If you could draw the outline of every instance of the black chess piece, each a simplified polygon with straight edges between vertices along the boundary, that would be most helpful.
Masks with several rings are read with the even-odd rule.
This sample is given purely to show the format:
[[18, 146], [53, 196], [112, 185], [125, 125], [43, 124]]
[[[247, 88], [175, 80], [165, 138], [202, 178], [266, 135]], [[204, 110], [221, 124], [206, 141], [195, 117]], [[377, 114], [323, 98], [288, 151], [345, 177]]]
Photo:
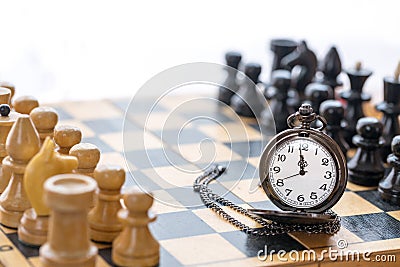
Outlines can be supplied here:
[[394, 137], [391, 143], [391, 149], [393, 153], [387, 157], [387, 162], [392, 168], [388, 175], [382, 179], [379, 183], [378, 192], [380, 197], [384, 200], [397, 205], [400, 205], [400, 135]]
[[355, 69], [350, 69], [345, 71], [349, 78], [350, 82], [350, 90], [341, 93], [339, 96], [347, 102], [345, 117], [346, 121], [348, 125], [345, 132], [345, 138], [350, 147], [355, 147], [352, 141], [352, 137], [356, 134], [356, 127], [357, 121], [365, 116], [363, 110], [362, 106], [363, 102], [370, 101], [371, 97], [369, 94], [362, 92], [364, 84], [368, 78], [372, 75], [372, 71], [366, 69], [362, 69], [360, 63], [357, 63]]
[[272, 39], [270, 43], [270, 49], [274, 54], [273, 61], [271, 69], [271, 77], [273, 71], [279, 69], [284, 69], [281, 65], [281, 61], [284, 57], [292, 52], [296, 49], [298, 44], [294, 41], [289, 39]]
[[324, 117], [327, 121], [327, 125], [325, 129], [324, 128], [325, 133], [329, 135], [339, 146], [346, 157], [349, 146], [345, 140], [343, 136], [343, 130], [346, 126], [344, 119], [344, 108], [341, 102], [336, 100], [327, 100], [322, 102], [320, 106], [320, 115]]
[[235, 95], [231, 99], [231, 105], [237, 114], [242, 116], [249, 117], [259, 117], [264, 109], [265, 109], [266, 101], [265, 97], [261, 94], [256, 86], [259, 81], [259, 76], [261, 72], [261, 65], [254, 63], [248, 63], [245, 67], [245, 74], [249, 79], [244, 79], [239, 89]]
[[383, 131], [383, 137], [385, 140], [385, 145], [381, 148], [382, 158], [386, 159], [391, 152], [391, 148], [390, 144], [393, 137], [400, 134], [400, 128], [399, 124], [398, 117], [400, 113], [400, 83], [398, 79], [391, 77], [384, 77], [384, 101], [375, 106], [377, 110], [383, 113], [382, 119], [381, 121], [384, 126]]
[[225, 55], [226, 65], [229, 66], [225, 68], [227, 75], [224, 82], [223, 81], [223, 85], [219, 87], [218, 101], [219, 100], [228, 105], [230, 105], [231, 99], [234, 94], [239, 90], [239, 85], [236, 78], [238, 67], [240, 63], [242, 58], [241, 54], [237, 52], [231, 51], [232, 52], [227, 52]]
[[328, 85], [332, 88], [333, 93], [331, 96], [332, 99], [335, 99], [335, 91], [336, 87], [341, 86], [342, 84], [337, 78], [342, 71], [342, 65], [340, 57], [337, 50], [335, 46], [332, 46], [329, 50], [324, 58], [321, 63], [320, 69], [323, 74], [323, 77], [321, 83]]
[[304, 100], [304, 92], [305, 88], [313, 79], [316, 73], [318, 63], [317, 58], [314, 52], [309, 49], [305, 41], [302, 41], [299, 45], [296, 50], [284, 57], [281, 61], [281, 65], [282, 67], [291, 71], [295, 66], [300, 66], [300, 71], [298, 75], [292, 75], [292, 85], [297, 91], [301, 100]]
[[373, 117], [365, 117], [358, 120], [356, 128], [358, 135], [353, 136], [353, 142], [358, 148], [353, 158], [347, 163], [349, 172], [349, 181], [350, 181], [356, 184], [367, 186], [376, 186], [382, 178], [384, 174], [384, 168], [380, 152], [380, 149], [384, 143], [382, 136], [383, 126], [379, 120]]
[[269, 126], [273, 125], [273, 121], [274, 122], [277, 133], [282, 131], [288, 128], [287, 121], [287, 117], [295, 112], [295, 108], [291, 106], [290, 101], [288, 97], [288, 91], [290, 87], [291, 83], [291, 73], [286, 70], [276, 70], [272, 72], [272, 76], [270, 89], [273, 91], [270, 103], [270, 110], [268, 109], [262, 112], [261, 119], [262, 125], [268, 128]]
[[313, 109], [316, 113], [318, 113], [320, 109], [320, 104], [324, 101], [329, 99], [331, 94], [332, 94], [332, 90], [330, 86], [324, 84], [318, 83], [311, 83], [306, 86], [305, 91], [305, 96], [306, 98], [310, 103]]

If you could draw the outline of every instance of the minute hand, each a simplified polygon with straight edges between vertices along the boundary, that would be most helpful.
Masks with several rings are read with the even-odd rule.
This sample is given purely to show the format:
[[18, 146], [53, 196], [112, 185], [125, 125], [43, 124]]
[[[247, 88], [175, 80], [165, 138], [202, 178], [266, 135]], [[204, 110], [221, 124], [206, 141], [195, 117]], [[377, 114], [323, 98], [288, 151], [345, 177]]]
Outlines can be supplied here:
[[[300, 173], [296, 173], [296, 174], [291, 175], [287, 177], [280, 179], [283, 180], [287, 179], [300, 175]], [[305, 172], [307, 172], [306, 170]]]

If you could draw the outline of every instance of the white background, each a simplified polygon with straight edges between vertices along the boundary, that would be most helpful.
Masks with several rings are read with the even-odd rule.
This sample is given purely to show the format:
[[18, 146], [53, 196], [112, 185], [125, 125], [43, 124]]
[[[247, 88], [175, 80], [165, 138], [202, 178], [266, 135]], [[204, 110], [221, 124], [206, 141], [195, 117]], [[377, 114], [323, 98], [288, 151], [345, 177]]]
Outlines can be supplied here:
[[322, 57], [333, 43], [337, 46], [345, 67], [353, 66], [356, 60], [361, 60], [365, 66], [373, 70], [375, 75], [366, 83], [366, 90], [381, 95], [383, 76], [392, 74], [400, 56], [400, 10], [398, 1], [358, 1], [352, 0], [316, 1], [231, 1], [170, 1], [0, 1], [0, 78], [16, 84], [18, 95], [33, 94], [41, 101], [51, 101], [131, 96], [147, 80], [157, 73], [175, 65], [196, 61], [223, 62], [223, 54], [228, 48], [242, 51], [245, 62], [254, 61], [264, 65], [263, 78], [268, 80], [271, 55], [268, 46], [269, 39], [277, 37], [290, 37], [298, 40], [305, 39], [318, 56]]

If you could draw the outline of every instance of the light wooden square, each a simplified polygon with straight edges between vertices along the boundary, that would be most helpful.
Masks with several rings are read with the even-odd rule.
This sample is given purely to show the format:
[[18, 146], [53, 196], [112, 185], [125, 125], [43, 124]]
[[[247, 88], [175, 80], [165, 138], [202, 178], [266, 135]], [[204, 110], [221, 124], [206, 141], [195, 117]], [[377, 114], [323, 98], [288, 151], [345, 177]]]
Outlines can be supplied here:
[[206, 141], [208, 142], [203, 142], [199, 144], [183, 144], [178, 146], [180, 147], [175, 147], [176, 151], [180, 153], [183, 158], [190, 162], [195, 163], [206, 163], [228, 161], [240, 160], [241, 156], [231, 150], [226, 146], [220, 143], [216, 142]]
[[101, 100], [95, 101], [82, 101], [62, 103], [59, 104], [63, 109], [74, 117], [74, 119], [81, 120], [93, 120], [101, 118], [104, 119], [108, 118], [112, 118], [123, 117], [122, 111], [111, 103], [107, 101]]
[[360, 196], [353, 192], [344, 192], [343, 196], [341, 198], [337, 204], [333, 207], [333, 209], [338, 215], [342, 216], [346, 216], [366, 214], [382, 212], [382, 210], [381, 210]]
[[210, 262], [214, 262], [244, 258], [246, 257], [244, 254], [226, 240], [217, 234], [210, 234], [206, 235], [194, 236], [184, 238], [165, 240], [159, 241], [164, 248], [184, 265], [193, 265], [204, 264]]
[[221, 142], [236, 142], [241, 141], [262, 140], [262, 134], [250, 126], [245, 124], [235, 123], [224, 123], [220, 125], [203, 125], [199, 126], [199, 130], [205, 134]]

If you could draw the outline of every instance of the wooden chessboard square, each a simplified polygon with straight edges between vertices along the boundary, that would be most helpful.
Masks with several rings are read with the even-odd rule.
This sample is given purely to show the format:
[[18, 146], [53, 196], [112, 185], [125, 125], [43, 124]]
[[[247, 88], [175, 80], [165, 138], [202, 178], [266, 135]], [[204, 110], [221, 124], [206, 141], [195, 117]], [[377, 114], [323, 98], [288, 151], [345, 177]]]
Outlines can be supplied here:
[[81, 130], [83, 139], [84, 138], [88, 138], [95, 137], [96, 135], [96, 133], [89, 127], [80, 121], [72, 119], [68, 120], [60, 120], [57, 125], [68, 125], [77, 127]]
[[[227, 232], [237, 231], [238, 229], [234, 226], [219, 216], [217, 216], [214, 212], [207, 208], [202, 208], [200, 209], [193, 210], [193, 213], [197, 215], [201, 220], [205, 222], [218, 233]], [[238, 213], [227, 207], [222, 206], [221, 208], [226, 212], [235, 218], [239, 220], [249, 226], [253, 228], [258, 228], [262, 226], [247, 217]], [[251, 208], [248, 204], [241, 205], [241, 207], [246, 209]]]
[[369, 190], [367, 191], [360, 191], [356, 192], [356, 194], [362, 197], [380, 209], [387, 212], [390, 211], [394, 211], [399, 210], [399, 206], [397, 205], [391, 204], [387, 202], [380, 198], [379, 194], [377, 190]]
[[251, 179], [243, 179], [236, 181], [231, 181], [221, 182], [228, 190], [236, 195], [240, 198], [245, 202], [256, 202], [260, 200], [260, 199], [264, 199], [267, 200], [268, 198], [262, 188], [259, 187], [258, 184], [259, 179], [255, 178]]
[[214, 139], [220, 142], [226, 143], [235, 142], [240, 142], [255, 141], [263, 139], [261, 133], [250, 126], [245, 124], [233, 123], [224, 123], [220, 125], [203, 125], [198, 127], [200, 131]]
[[[174, 187], [166, 190], [169, 194], [173, 196], [176, 200], [186, 207], [197, 208], [204, 208], [204, 205], [200, 198], [199, 193], [194, 191], [192, 187]], [[219, 183], [212, 183], [208, 186], [214, 192], [234, 203], [239, 205], [244, 204], [243, 200], [242, 200]]]
[[196, 178], [201, 174], [196, 168], [191, 165], [180, 165], [178, 166], [169, 166], [159, 167], [152, 169], [142, 169], [141, 171], [148, 177], [149, 177], [162, 188], [166, 189], [168, 188], [183, 187], [187, 187], [192, 188], [193, 183]]
[[152, 192], [154, 200], [151, 210], [157, 214], [162, 214], [166, 213], [179, 212], [187, 210], [187, 208], [179, 202], [165, 190], [156, 190]]
[[99, 135], [99, 138], [115, 150], [120, 152], [125, 151], [142, 150], [147, 149], [162, 148], [163, 145], [160, 139], [151, 133], [147, 131], [146, 132], [142, 131], [126, 131], [124, 132], [119, 132], [103, 134]]
[[261, 154], [263, 150], [266, 143], [261, 141], [262, 140], [258, 140], [254, 141], [236, 142], [228, 143], [224, 143], [225, 145], [238, 154], [245, 158], [254, 157], [259, 157]]
[[281, 209], [276, 206], [271, 202], [265, 194], [264, 200], [261, 201], [251, 202], [248, 203], [252, 208], [257, 209], [271, 210], [276, 211], [280, 211]]
[[196, 265], [214, 262], [245, 258], [245, 255], [228, 241], [218, 234], [205, 234], [207, 235], [193, 236], [176, 239], [164, 240], [160, 241], [161, 245], [183, 265]]
[[238, 181], [242, 179], [254, 179], [252, 178], [259, 180], [258, 177], [258, 172], [256, 168], [251, 164], [250, 165], [250, 161], [244, 159], [242, 160], [231, 161], [225, 162], [218, 162], [221, 166], [225, 166], [226, 168], [225, 172], [217, 179], [222, 182], [229, 181]]
[[81, 143], [90, 143], [97, 146], [100, 150], [101, 154], [102, 153], [114, 152], [113, 148], [111, 147], [106, 143], [97, 137], [86, 137], [84, 136], [81, 141]]
[[[107, 153], [101, 153], [100, 158], [100, 162], [99, 160], [98, 166], [101, 165], [117, 165], [125, 169], [125, 171], [128, 171], [128, 166], [127, 165], [122, 153], [116, 152], [109, 152]], [[132, 171], [136, 169], [131, 163], [129, 166], [129, 169]]]
[[385, 213], [381, 211], [381, 213], [364, 214], [352, 216], [347, 216], [342, 218], [342, 225], [351, 232], [359, 237], [363, 240], [368, 242], [372, 241], [388, 239], [400, 238], [400, 221]]
[[130, 182], [128, 183], [132, 186], [139, 186], [143, 191], [150, 192], [157, 190], [161, 190], [162, 188], [155, 182], [153, 181], [154, 177], [149, 177], [139, 170], [135, 170], [133, 171], [127, 172], [126, 179], [126, 183]]
[[375, 206], [371, 203], [360, 196], [353, 192], [344, 192], [343, 196], [341, 198], [337, 204], [332, 208], [339, 216], [349, 216], [356, 215], [382, 212], [382, 210]]
[[387, 212], [387, 214], [400, 221], [400, 210], [396, 210], [396, 211]]
[[255, 237], [246, 235], [246, 234], [240, 231], [235, 231], [231, 232], [227, 232], [221, 233], [221, 235], [244, 254], [248, 257], [256, 257], [259, 251], [262, 250], [264, 251], [266, 247], [269, 254], [273, 250], [277, 252], [284, 249], [286, 251], [296, 250], [298, 251], [306, 249], [303, 245], [287, 234], [283, 234], [271, 236]]
[[131, 120], [136, 124], [148, 130], [157, 131], [169, 129], [175, 129], [179, 128], [183, 126], [187, 123], [187, 119], [180, 115], [180, 114], [164, 112], [155, 112], [155, 111], [148, 114], [133, 114], [127, 113], [127, 117]]
[[178, 127], [175, 129], [167, 129], [161, 130], [156, 132], [157, 136], [165, 143], [172, 146], [176, 146], [184, 144], [197, 144], [203, 141], [203, 140], [210, 139], [209, 136], [206, 135], [197, 129], [192, 127], [186, 127], [186, 126], [182, 128]]
[[155, 238], [159, 241], [178, 238], [200, 236], [202, 235], [215, 233], [215, 231], [206, 223], [200, 220], [193, 212], [189, 210], [184, 211], [159, 214], [157, 219], [154, 223], [150, 224], [150, 228]]
[[168, 148], [158, 149], [137, 150], [133, 151], [125, 151], [125, 156], [127, 161], [131, 162], [132, 164], [140, 169], [146, 169], [167, 166], [179, 166], [189, 164], [186, 160], [182, 159], [182, 157], [173, 150]]
[[116, 118], [107, 118], [95, 119], [83, 121], [83, 123], [93, 130], [95, 132], [98, 134], [110, 133], [126, 131], [141, 130], [141, 129], [130, 121], [126, 119], [125, 121], [123, 117], [120, 117]]
[[184, 159], [192, 163], [199, 164], [204, 163], [239, 160], [242, 158], [237, 154], [222, 144], [217, 142], [213, 142], [210, 140], [206, 140], [202, 142], [197, 144], [184, 144], [174, 148], [179, 152]]
[[119, 118], [123, 117], [123, 112], [119, 108], [115, 106], [111, 103], [107, 101], [101, 100], [94, 101], [86, 101], [68, 102], [60, 103], [59, 106], [74, 118], [82, 121], [85, 120], [95, 120], [101, 118], [103, 119], [108, 118]]
[[313, 234], [301, 232], [294, 232], [289, 234], [304, 246], [308, 249], [337, 246], [338, 241], [345, 240], [347, 244], [351, 244], [364, 241], [362, 239], [344, 227], [342, 226], [337, 234], [331, 235], [322, 233], [318, 234]]

